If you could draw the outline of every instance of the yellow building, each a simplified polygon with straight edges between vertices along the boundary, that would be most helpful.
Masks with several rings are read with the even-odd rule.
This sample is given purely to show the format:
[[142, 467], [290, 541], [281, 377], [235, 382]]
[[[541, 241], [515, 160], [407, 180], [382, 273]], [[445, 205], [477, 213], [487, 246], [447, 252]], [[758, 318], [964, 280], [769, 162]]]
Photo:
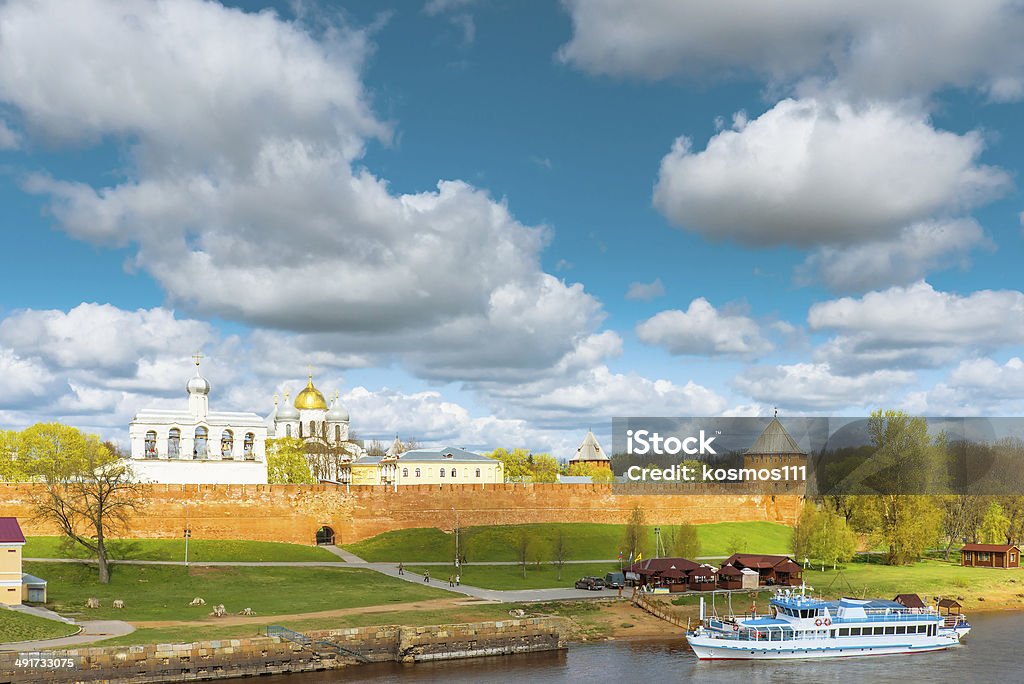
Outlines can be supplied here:
[[364, 456], [351, 463], [351, 485], [477, 484], [504, 483], [503, 464], [499, 461], [460, 448], [444, 447], [436, 449], [417, 449], [398, 454], [391, 450], [383, 456]]
[[9, 605], [20, 605], [23, 599], [22, 564], [22, 552], [25, 542], [25, 538], [16, 518], [3, 516], [0, 520], [0, 604]]

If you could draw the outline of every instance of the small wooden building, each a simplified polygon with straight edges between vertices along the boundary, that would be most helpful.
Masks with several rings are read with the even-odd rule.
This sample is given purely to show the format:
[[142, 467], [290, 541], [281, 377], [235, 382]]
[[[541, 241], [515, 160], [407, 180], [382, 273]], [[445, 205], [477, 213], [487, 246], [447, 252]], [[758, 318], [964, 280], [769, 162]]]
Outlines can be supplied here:
[[963, 546], [961, 550], [963, 566], [974, 567], [1009, 568], [1020, 568], [1020, 550], [1016, 545], [982, 544], [971, 543]]
[[789, 586], [800, 586], [802, 582], [802, 567], [787, 556], [773, 555], [734, 554], [724, 563], [723, 568], [730, 565], [742, 571], [745, 568], [756, 571], [758, 575], [758, 584], [762, 586], [772, 586], [776, 585]]
[[636, 574], [636, 584], [654, 587], [667, 587], [671, 591], [685, 591], [689, 582], [689, 572], [698, 568], [702, 565], [686, 558], [657, 558], [639, 561], [626, 568], [626, 572]]
[[962, 605], [957, 601], [953, 599], [941, 599], [938, 603], [938, 608], [941, 610], [945, 610], [945, 615], [959, 615], [961, 611]]
[[759, 573], [755, 570], [748, 568], [738, 568], [732, 565], [726, 564], [719, 570], [719, 588], [731, 590], [748, 589], [756, 590], [759, 586]]
[[925, 604], [918, 594], [897, 594], [893, 600], [898, 603], [908, 608], [916, 610], [922, 610], [926, 608]]

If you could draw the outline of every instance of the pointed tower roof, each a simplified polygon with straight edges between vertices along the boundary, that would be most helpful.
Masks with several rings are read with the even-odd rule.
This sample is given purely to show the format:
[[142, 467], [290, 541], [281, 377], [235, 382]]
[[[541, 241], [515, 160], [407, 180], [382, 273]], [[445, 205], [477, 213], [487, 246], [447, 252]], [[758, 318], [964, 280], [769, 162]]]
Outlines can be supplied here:
[[386, 456], [391, 457], [397, 457], [406, 451], [406, 447], [400, 440], [397, 434], [393, 442], [386, 452]]
[[806, 454], [781, 424], [775, 416], [755, 442], [745, 453], [749, 455], [777, 455]]
[[602, 448], [591, 430], [587, 430], [589, 431], [578, 448], [575, 456], [571, 461], [608, 461], [609, 459]]

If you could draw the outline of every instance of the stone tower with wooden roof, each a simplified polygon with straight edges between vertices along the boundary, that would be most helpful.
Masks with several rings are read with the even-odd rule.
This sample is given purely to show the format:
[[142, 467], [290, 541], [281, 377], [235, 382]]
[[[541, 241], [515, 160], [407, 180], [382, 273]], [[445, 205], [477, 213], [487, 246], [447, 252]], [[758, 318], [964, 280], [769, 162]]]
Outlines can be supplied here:
[[577, 464], [591, 464], [607, 468], [611, 467], [610, 460], [598, 442], [592, 431], [590, 429], [578, 448], [576, 454], [569, 461], [570, 466]]
[[755, 442], [744, 454], [744, 468], [773, 468], [783, 466], [795, 466], [806, 465], [807, 455], [783, 426], [776, 415], [770, 422]]

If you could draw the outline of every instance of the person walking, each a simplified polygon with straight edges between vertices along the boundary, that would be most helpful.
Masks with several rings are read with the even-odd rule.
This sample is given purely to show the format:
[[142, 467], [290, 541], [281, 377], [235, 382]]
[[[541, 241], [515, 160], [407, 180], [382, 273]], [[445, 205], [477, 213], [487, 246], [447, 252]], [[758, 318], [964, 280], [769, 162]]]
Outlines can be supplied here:
[[403, 563], [399, 563], [397, 569], [399, 577], [404, 575], [404, 565]]
[[456, 574], [455, 579], [455, 584], [456, 586], [460, 586], [461, 582], [460, 583], [461, 576], [458, 574]]
[[425, 583], [429, 583], [430, 581], [429, 570], [425, 570], [424, 573], [423, 578], [423, 582]]

